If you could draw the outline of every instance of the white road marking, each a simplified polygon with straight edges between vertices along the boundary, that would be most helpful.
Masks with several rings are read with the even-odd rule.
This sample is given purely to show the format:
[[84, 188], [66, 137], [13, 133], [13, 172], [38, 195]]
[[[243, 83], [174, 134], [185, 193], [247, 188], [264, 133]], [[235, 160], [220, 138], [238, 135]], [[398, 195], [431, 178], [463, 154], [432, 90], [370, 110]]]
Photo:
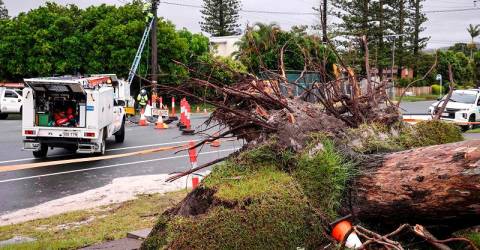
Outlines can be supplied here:
[[[4, 183], [31, 179], [45, 177], [60, 175], [73, 173], [91, 171], [94, 170], [111, 168], [130, 165], [160, 161], [175, 159], [181, 158], [185, 158], [190, 157], [187, 155], [182, 155], [178, 156], [175, 156], [148, 160], [131, 162], [125, 163], [121, 163], [112, 165], [96, 167], [83, 169], [74, 170], [54, 173], [40, 175], [30, 176], [18, 178], [4, 180], [0, 180], [0, 183]], [[225, 152], [238, 150], [238, 148], [229, 148], [231, 149], [227, 149], [215, 151], [200, 153], [197, 155], [204, 155]]]
[[145, 148], [150, 147], [154, 147], [168, 145], [181, 144], [188, 143], [192, 141], [194, 142], [198, 141], [198, 139], [194, 139], [192, 140], [184, 141], [180, 141], [164, 143], [155, 144], [145, 145], [134, 146], [121, 148], [108, 149], [106, 150], [107, 152], [114, 151], [118, 151], [132, 149]]
[[[145, 145], [134, 146], [128, 147], [118, 148], [108, 149], [105, 151], [109, 152], [126, 150], [153, 147], [159, 146], [170, 145], [180, 144], [187, 143], [191, 141], [195, 141], [194, 142], [198, 141], [198, 139], [194, 139], [194, 140], [172, 142], [155, 144]], [[35, 158], [24, 158], [22, 159], [0, 161], [0, 164], [10, 163], [17, 162], [29, 161], [34, 160], [38, 160]], [[72, 156], [76, 154], [62, 154], [60, 155], [54, 155], [47, 158], [47, 159], [60, 158], [58, 157]]]

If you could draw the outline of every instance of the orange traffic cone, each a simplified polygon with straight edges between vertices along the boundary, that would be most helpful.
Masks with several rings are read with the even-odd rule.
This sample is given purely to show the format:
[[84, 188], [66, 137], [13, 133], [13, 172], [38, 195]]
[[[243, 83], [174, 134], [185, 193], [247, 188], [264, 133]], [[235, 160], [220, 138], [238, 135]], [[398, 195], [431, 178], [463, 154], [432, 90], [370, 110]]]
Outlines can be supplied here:
[[[212, 147], [220, 147], [221, 145], [219, 140], [217, 139], [213, 141], [212, 141], [210, 145]], [[217, 131], [214, 135], [214, 137], [218, 137], [219, 135], [219, 134]]]
[[175, 105], [175, 97], [172, 97], [171, 102], [171, 115], [169, 116], [169, 120], [174, 121], [178, 120], [178, 118], [176, 114]]
[[181, 130], [183, 131], [182, 134], [185, 135], [194, 135], [195, 131], [191, 126], [191, 108], [187, 101], [185, 103], [185, 124], [183, 125], [187, 126], [183, 129]]
[[[194, 169], [198, 167], [198, 155], [195, 148], [193, 148], [195, 145], [196, 144], [192, 141], [190, 141], [189, 144], [189, 148], [188, 150], [190, 163], [191, 165], [191, 169]], [[197, 186], [198, 187], [200, 181], [198, 175], [193, 174], [192, 177], [191, 182], [192, 180], [192, 187], [194, 190]]]
[[180, 120], [177, 125], [180, 129], [181, 130], [185, 129], [186, 127], [186, 104], [187, 102], [185, 98], [183, 98], [180, 103]]
[[206, 108], [204, 108], [204, 114], [208, 114], [208, 112]]
[[160, 114], [156, 123], [155, 129], [167, 129], [169, 128], [167, 124], [165, 123], [164, 123], [162, 115]]
[[196, 113], [200, 113], [200, 107], [198, 105], [196, 108]]
[[144, 112], [144, 108], [142, 108], [141, 111], [141, 115], [138, 125], [141, 126], [147, 126], [147, 120], [144, 114], [145, 110]]
[[200, 180], [199, 181], [199, 176], [195, 175], [193, 176], [192, 177], [192, 189], [196, 189], [198, 187]]
[[[351, 222], [344, 218], [338, 221], [333, 223], [332, 227], [333, 227], [331, 234], [333, 238], [334, 238], [339, 242], [343, 242], [346, 235], [351, 231], [352, 227], [352, 226]], [[348, 248], [353, 249], [357, 249], [361, 247], [362, 243], [359, 238], [355, 232], [351, 232], [348, 236], [345, 242], [345, 246]]]

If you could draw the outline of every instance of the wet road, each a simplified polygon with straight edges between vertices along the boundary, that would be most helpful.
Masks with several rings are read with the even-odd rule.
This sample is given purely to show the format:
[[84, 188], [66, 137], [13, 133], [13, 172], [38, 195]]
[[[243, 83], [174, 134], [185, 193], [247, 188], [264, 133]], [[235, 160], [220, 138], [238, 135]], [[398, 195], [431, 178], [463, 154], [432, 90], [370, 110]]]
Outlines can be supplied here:
[[428, 114], [428, 109], [435, 101], [420, 101], [418, 102], [402, 102], [400, 106], [401, 108], [402, 113], [407, 114]]
[[[60, 165], [0, 173], [0, 214], [34, 206], [49, 201], [107, 185], [115, 178], [133, 176], [164, 174], [182, 171], [191, 168], [186, 152], [166, 151], [153, 154], [75, 164]], [[199, 136], [182, 136], [175, 126], [167, 130], [155, 130], [152, 126], [146, 127], [128, 126], [126, 132], [126, 141], [121, 144], [116, 144], [113, 138], [109, 138], [107, 149], [107, 155], [126, 153], [152, 148], [182, 145], [191, 140], [199, 139]], [[32, 152], [22, 151], [21, 120], [0, 120], [0, 167], [10, 165], [40, 162], [32, 157]], [[200, 165], [216, 159], [228, 155], [241, 146], [240, 142], [236, 141], [223, 142], [220, 148], [213, 148], [206, 146], [200, 151], [198, 160]], [[73, 155], [62, 149], [50, 150], [47, 161], [54, 160], [63, 160], [89, 156]], [[197, 126], [204, 122], [207, 117], [199, 115], [192, 117], [193, 126]]]

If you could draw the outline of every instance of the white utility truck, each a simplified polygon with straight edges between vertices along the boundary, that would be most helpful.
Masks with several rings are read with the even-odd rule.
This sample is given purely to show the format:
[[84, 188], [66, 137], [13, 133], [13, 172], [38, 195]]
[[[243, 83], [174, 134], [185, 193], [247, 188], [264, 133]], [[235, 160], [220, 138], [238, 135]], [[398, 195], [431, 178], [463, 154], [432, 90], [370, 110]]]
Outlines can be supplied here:
[[[441, 115], [441, 119], [446, 121], [462, 123], [469, 122], [480, 122], [480, 89], [470, 89], [468, 90], [454, 90], [450, 99], [446, 106], [445, 110]], [[446, 97], [445, 95], [442, 99], [432, 104], [429, 108], [429, 114], [435, 115], [437, 111], [442, 105]], [[463, 125], [461, 129], [466, 130], [473, 129], [476, 125], [471, 124], [469, 125]]]
[[7, 118], [9, 114], [20, 113], [22, 112], [22, 107], [23, 103], [22, 94], [21, 90], [17, 89], [12, 89], [4, 87], [0, 87], [0, 119], [5, 119]]
[[27, 86], [23, 91], [22, 133], [24, 140], [24, 150], [33, 151], [33, 155], [38, 158], [46, 157], [49, 148], [59, 147], [78, 153], [95, 153], [103, 155], [106, 149], [106, 139], [113, 135], [117, 143], [123, 142], [125, 137], [125, 113], [124, 109], [125, 101], [116, 99], [118, 95], [120, 84], [115, 75], [96, 75], [91, 77], [59, 77], [24, 79]]

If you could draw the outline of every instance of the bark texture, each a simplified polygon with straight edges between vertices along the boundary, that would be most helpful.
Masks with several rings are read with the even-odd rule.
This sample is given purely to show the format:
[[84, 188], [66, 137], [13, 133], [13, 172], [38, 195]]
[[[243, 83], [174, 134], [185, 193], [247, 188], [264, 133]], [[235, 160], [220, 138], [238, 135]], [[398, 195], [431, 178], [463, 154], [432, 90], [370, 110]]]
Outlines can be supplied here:
[[354, 182], [352, 196], [354, 200], [352, 204], [353, 210], [360, 220], [369, 221], [378, 221], [394, 223], [408, 222], [423, 223], [431, 225], [445, 225], [449, 227], [455, 227], [464, 228], [478, 223], [480, 218], [480, 141], [476, 140], [421, 148], [379, 156], [364, 165], [366, 169], [361, 169], [361, 175]]

